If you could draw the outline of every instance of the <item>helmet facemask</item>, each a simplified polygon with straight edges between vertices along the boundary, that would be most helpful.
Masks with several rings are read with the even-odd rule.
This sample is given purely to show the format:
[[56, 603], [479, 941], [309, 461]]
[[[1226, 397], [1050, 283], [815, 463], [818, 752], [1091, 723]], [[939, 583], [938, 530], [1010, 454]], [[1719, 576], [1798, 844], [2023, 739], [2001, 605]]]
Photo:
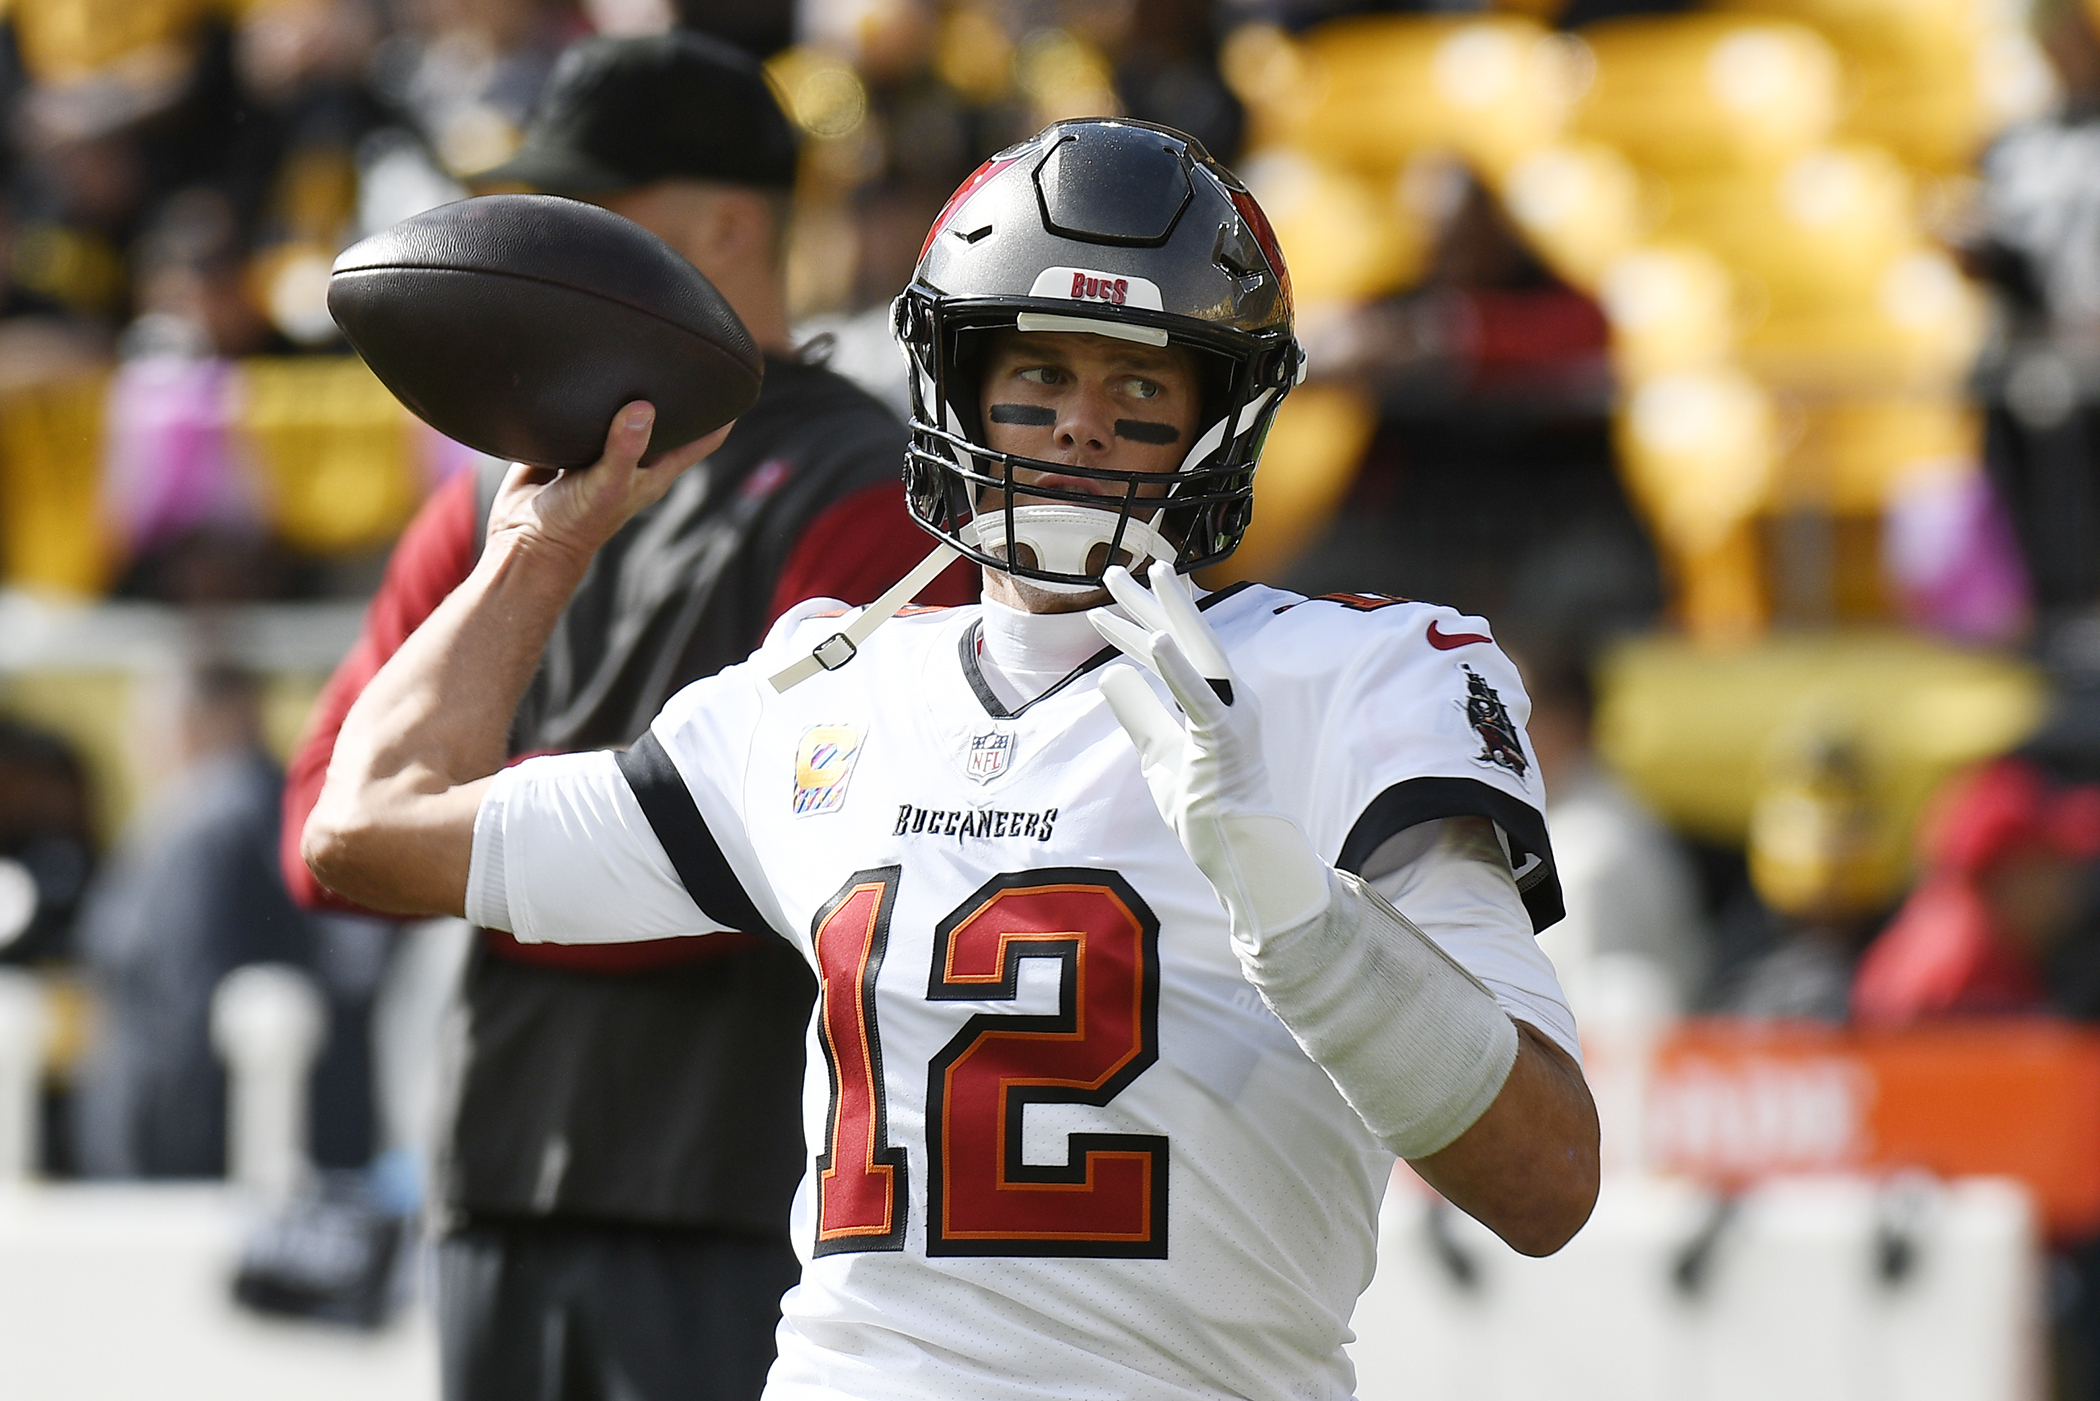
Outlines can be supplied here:
[[[977, 562], [1052, 592], [1088, 592], [1102, 587], [1102, 576], [1112, 563], [1138, 572], [1149, 558], [1168, 561], [1184, 573], [1223, 559], [1237, 546], [1251, 512], [1252, 473], [1295, 355], [1256, 366], [1193, 337], [1091, 318], [997, 307], [941, 306], [914, 287], [898, 301], [899, 329], [912, 359], [913, 431], [905, 471], [910, 510], [920, 522]], [[986, 345], [1000, 330], [1058, 334], [1078, 331], [1187, 348], [1197, 369], [1200, 409], [1191, 447], [1174, 472], [1092, 467], [1000, 451], [988, 446], [979, 405]], [[1092, 490], [1019, 479], [1023, 473], [1101, 483]]]

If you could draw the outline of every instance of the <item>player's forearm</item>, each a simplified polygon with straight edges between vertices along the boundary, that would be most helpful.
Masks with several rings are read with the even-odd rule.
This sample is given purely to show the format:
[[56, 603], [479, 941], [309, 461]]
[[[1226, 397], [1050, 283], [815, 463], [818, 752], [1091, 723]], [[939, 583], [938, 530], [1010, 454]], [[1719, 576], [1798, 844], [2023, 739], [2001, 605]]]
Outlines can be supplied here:
[[462, 912], [475, 816], [483, 781], [505, 762], [509, 723], [553, 626], [581, 578], [589, 557], [549, 547], [527, 534], [493, 538], [473, 573], [394, 654], [366, 687], [344, 720], [320, 797], [304, 829], [303, 854], [314, 875], [332, 890], [369, 907], [408, 915]]
[[1326, 909], [1309, 921], [1267, 934], [1239, 922], [1232, 939], [1246, 977], [1383, 1145], [1411, 1161], [1430, 1164], [1455, 1201], [1517, 1248], [1533, 1255], [1555, 1251], [1585, 1220], [1596, 1189], [1596, 1122], [1579, 1074], [1556, 1047], [1542, 1051], [1537, 1034], [1512, 1022], [1489, 991], [1370, 887], [1356, 878], [1325, 868], [1332, 894]]
[[1449, 1145], [1432, 1155], [1409, 1160], [1423, 1179], [1454, 1204], [1487, 1225], [1515, 1249], [1529, 1255], [1548, 1255], [1565, 1244], [1589, 1218], [1599, 1186], [1599, 1129], [1595, 1107], [1580, 1070], [1566, 1052], [1533, 1027], [1519, 1022], [1519, 1054], [1500, 1093], [1478, 1120]]

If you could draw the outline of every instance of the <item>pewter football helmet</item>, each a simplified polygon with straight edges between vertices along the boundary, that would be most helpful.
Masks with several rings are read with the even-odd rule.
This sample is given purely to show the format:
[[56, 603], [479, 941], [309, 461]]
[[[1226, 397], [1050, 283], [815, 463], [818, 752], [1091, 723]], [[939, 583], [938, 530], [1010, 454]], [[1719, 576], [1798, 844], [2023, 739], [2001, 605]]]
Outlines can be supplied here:
[[[1109, 565], [1164, 558], [1184, 573], [1224, 559], [1238, 547], [1251, 517], [1253, 472], [1276, 407], [1301, 374], [1288, 275], [1269, 223], [1247, 190], [1193, 139], [1166, 128], [1124, 119], [1061, 122], [988, 160], [955, 192], [931, 227], [911, 284], [894, 304], [894, 332], [911, 360], [912, 430], [905, 471], [909, 509], [920, 524], [979, 563], [1057, 591], [1096, 588]], [[1194, 351], [1203, 390], [1196, 440], [1161, 501], [1158, 474], [1052, 463], [985, 447], [979, 402], [981, 367], [990, 332], [1087, 332]], [[1099, 492], [1014, 483], [1016, 467], [1109, 484]]]

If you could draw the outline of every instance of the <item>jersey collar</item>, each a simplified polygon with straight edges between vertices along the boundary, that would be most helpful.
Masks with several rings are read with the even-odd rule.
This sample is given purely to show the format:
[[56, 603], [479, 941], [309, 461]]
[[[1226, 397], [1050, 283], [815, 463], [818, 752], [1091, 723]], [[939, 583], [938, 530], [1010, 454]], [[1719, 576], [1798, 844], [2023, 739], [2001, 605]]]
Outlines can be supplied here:
[[[984, 678], [979, 657], [982, 621], [974, 618], [961, 634], [958, 647], [962, 672], [973, 693], [989, 717], [996, 719], [1014, 719], [1067, 688], [1076, 681], [1120, 655], [1113, 646], [1105, 645], [1039, 695], [1016, 708], [1010, 709], [1002, 702]], [[1207, 610], [1252, 586], [1252, 581], [1242, 581], [1205, 596], [1196, 603], [1199, 610]]]

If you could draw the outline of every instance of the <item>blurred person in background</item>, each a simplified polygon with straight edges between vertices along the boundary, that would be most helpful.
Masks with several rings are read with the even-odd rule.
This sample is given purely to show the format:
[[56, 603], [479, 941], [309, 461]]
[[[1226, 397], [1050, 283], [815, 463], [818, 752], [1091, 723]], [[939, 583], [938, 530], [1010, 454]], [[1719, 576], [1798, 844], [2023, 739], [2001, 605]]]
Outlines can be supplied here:
[[1817, 714], [1781, 731], [1771, 742], [1762, 783], [1751, 805], [1745, 853], [1749, 888], [1723, 919], [1733, 919], [1727, 951], [1736, 958], [1718, 977], [1714, 1010], [1746, 1017], [1844, 1022], [1849, 1014], [1851, 983], [1862, 952], [1884, 923], [1901, 885], [1902, 854], [1891, 842], [1886, 814], [1876, 801], [1869, 748], [1858, 728], [1841, 716]]
[[1364, 587], [1498, 618], [1511, 636], [1592, 638], [1652, 620], [1660, 606], [1659, 570], [1645, 533], [1636, 523], [1615, 470], [1609, 435], [1611, 392], [1604, 317], [1594, 302], [1556, 277], [1528, 250], [1489, 189], [1456, 163], [1423, 175], [1424, 200], [1437, 206], [1435, 243], [1422, 277], [1412, 287], [1306, 331], [1313, 373], [1360, 383], [1377, 397], [1380, 422], [1347, 497], [1320, 541], [1289, 568], [1283, 583], [1308, 594]]
[[2100, 1013], [2100, 786], [2064, 784], [2027, 758], [2012, 755], [1956, 781], [1941, 794], [1920, 841], [1921, 880], [1894, 920], [1868, 951], [1853, 989], [1853, 1010], [1862, 1023], [1897, 1026], [1941, 1015], [2051, 1011], [2087, 1019]]
[[2059, 628], [2048, 654], [2054, 693], [2045, 723], [2015, 751], [1949, 781], [1935, 798], [1916, 840], [1918, 880], [1894, 920], [1867, 951], [1851, 994], [1854, 1015], [1865, 1024], [1892, 1026], [1948, 1015], [2045, 1013], [2100, 1021], [2100, 623], [2088, 617]]
[[[74, 954], [73, 930], [94, 863], [98, 843], [93, 826], [93, 798], [88, 773], [74, 745], [62, 735], [21, 720], [0, 716], [0, 963], [65, 974]], [[69, 1175], [73, 1169], [65, 1125], [69, 1110], [70, 1066], [60, 1064], [47, 1067], [39, 1135], [43, 1170], [50, 1175]]]
[[392, 27], [372, 52], [370, 71], [380, 101], [408, 116], [446, 169], [458, 175], [486, 168], [511, 155], [564, 44], [586, 32], [582, 15], [570, 0], [403, 0], [391, 7]]
[[0, 963], [38, 963], [70, 956], [70, 930], [88, 880], [94, 857], [91, 797], [86, 773], [74, 748], [61, 736], [21, 721], [0, 717]]
[[184, 604], [228, 603], [280, 596], [289, 590], [289, 562], [270, 537], [259, 483], [240, 453], [233, 430], [233, 358], [284, 347], [248, 287], [245, 237], [236, 211], [222, 191], [195, 185], [163, 201], [132, 247], [135, 317], [118, 341], [123, 360], [107, 395], [103, 501], [126, 561], [115, 590], [120, 595]]
[[[438, 1280], [445, 1391], [450, 1401], [507, 1401], [526, 1396], [756, 1397], [773, 1358], [779, 1299], [799, 1273], [788, 1235], [788, 1208], [804, 1167], [798, 1091], [813, 983], [800, 957], [772, 937], [553, 947], [484, 931], [464, 979], [466, 1056], [443, 1168]], [[608, 544], [564, 614], [509, 731], [513, 754], [628, 746], [676, 690], [746, 656], [780, 612], [810, 596], [870, 602], [931, 548], [905, 511], [899, 473], [906, 433], [897, 418], [835, 374], [795, 358], [788, 343], [782, 251], [798, 145], [755, 60], [713, 39], [678, 34], [585, 40], [563, 55], [517, 157], [478, 179], [590, 199], [641, 223], [689, 258], [723, 293], [767, 355], [763, 393], [723, 446]], [[299, 861], [299, 841], [347, 709], [384, 662], [475, 565], [500, 473], [499, 465], [442, 487], [403, 534], [356, 648], [328, 684], [294, 760], [284, 813], [284, 871], [305, 903], [333, 902]], [[960, 566], [920, 596], [928, 602], [964, 602], [975, 590]]]
[[358, 238], [359, 175], [356, 154], [366, 139], [395, 119], [364, 80], [383, 27], [376, 0], [265, 0], [242, 13], [235, 38], [235, 66], [244, 94], [260, 120], [274, 129], [277, 155], [249, 236], [248, 292], [290, 350], [341, 350], [340, 334], [326, 308], [327, 276], [337, 250]]
[[[1893, 920], [1867, 951], [1852, 989], [1852, 1014], [1865, 1026], [1902, 1027], [1953, 1016], [2060, 1016], [2100, 1022], [2100, 625], [2087, 618], [2058, 629], [2050, 651], [2056, 689], [2051, 712], [2039, 731], [2014, 752], [1954, 778], [1936, 796], [1919, 833], [1917, 883]], [[2053, 1242], [2050, 1303], [2055, 1396], [2100, 1398], [2100, 1239]]]
[[2037, 0], [2031, 20], [2060, 82], [2062, 97], [2056, 113], [2009, 129], [1986, 153], [1981, 164], [1981, 193], [1963, 249], [1968, 270], [1994, 287], [2001, 317], [1977, 370], [1987, 410], [1985, 456], [1990, 478], [2011, 513], [2044, 633], [2100, 598], [2100, 357], [2100, 47], [2088, 8], [2076, 0]]
[[1576, 655], [1534, 647], [1518, 652], [1533, 710], [1526, 726], [1541, 769], [1567, 913], [1565, 920], [1538, 934], [1539, 946], [1550, 956], [1581, 1025], [1607, 1024], [1615, 1011], [1648, 1017], [1680, 1015], [1698, 1003], [1711, 960], [1694, 871], [1680, 843], [1604, 765], [1593, 748], [1594, 698], [1589, 667]]
[[21, 201], [14, 188], [19, 166], [8, 143], [0, 143], [0, 392], [77, 375], [101, 366], [110, 356], [108, 328], [49, 295], [25, 285], [17, 270], [22, 248], [18, 212]]
[[178, 0], [142, 0], [117, 8], [97, 8], [81, 0], [27, 0], [7, 12], [16, 54], [20, 55], [16, 133], [24, 154], [21, 276], [31, 288], [91, 316], [121, 318], [128, 299], [125, 250], [173, 192], [205, 185], [221, 192], [243, 221], [253, 215], [277, 158], [276, 129], [249, 100], [235, 74], [235, 33], [215, 9]]
[[[264, 961], [316, 969], [331, 944], [292, 903], [273, 859], [282, 776], [262, 747], [260, 695], [255, 677], [225, 664], [207, 662], [150, 691], [141, 707], [140, 744], [159, 781], [91, 889], [76, 931], [76, 952], [88, 975], [96, 1009], [94, 1039], [79, 1074], [73, 1104], [74, 1159], [83, 1175], [99, 1177], [215, 1177], [226, 1169], [226, 1082], [209, 1037], [211, 995], [227, 972]], [[315, 1157], [323, 1165], [361, 1165], [370, 1152], [371, 1111], [359, 1012], [353, 931], [337, 940], [354, 946], [317, 969], [332, 991], [348, 982], [311, 1102]], [[368, 1005], [372, 976], [365, 976], [361, 993]]]

